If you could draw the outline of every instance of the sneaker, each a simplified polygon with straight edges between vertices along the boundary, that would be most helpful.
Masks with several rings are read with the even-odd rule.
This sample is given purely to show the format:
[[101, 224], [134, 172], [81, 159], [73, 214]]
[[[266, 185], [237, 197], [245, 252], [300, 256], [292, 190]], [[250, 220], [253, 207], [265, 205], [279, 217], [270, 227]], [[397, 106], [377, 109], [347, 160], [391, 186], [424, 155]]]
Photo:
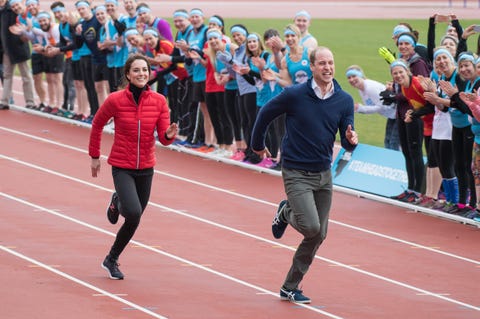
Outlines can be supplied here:
[[401, 200], [406, 197], [410, 194], [409, 192], [405, 190], [405, 191], [399, 194], [399, 195], [389, 197], [392, 199], [399, 200]]
[[448, 203], [443, 200], [438, 199], [435, 203], [431, 208], [437, 210], [443, 210], [443, 209], [447, 204]]
[[406, 203], [415, 204], [419, 202], [420, 201], [420, 197], [415, 193], [414, 192], [410, 192], [407, 196], [399, 200]]
[[258, 166], [265, 168], [270, 168], [276, 165], [276, 164], [272, 159], [268, 158], [263, 158], [261, 162], [256, 164]]
[[119, 216], [118, 203], [118, 196], [116, 192], [115, 191], [112, 195], [110, 204], [109, 205], [107, 209], [107, 217], [110, 223], [112, 224], [116, 224], [118, 220]]
[[280, 290], [280, 296], [281, 300], [291, 301], [292, 302], [297, 303], [306, 304], [311, 302], [311, 299], [303, 295], [303, 291], [298, 289], [290, 290], [284, 289], [283, 286]]
[[238, 161], [243, 161], [243, 160], [245, 157], [245, 153], [241, 150], [237, 150], [230, 158], [230, 159]]
[[273, 236], [277, 239], [280, 239], [283, 235], [288, 225], [289, 224], [281, 220], [281, 215], [287, 203], [287, 200], [282, 200], [280, 203], [277, 211], [272, 222], [272, 232]]
[[463, 217], [471, 219], [474, 219], [476, 217], [480, 217], [480, 211], [479, 211], [476, 209], [472, 209], [472, 210], [467, 212], [463, 214]]
[[109, 276], [111, 279], [120, 280], [124, 279], [124, 275], [123, 274], [119, 269], [118, 267], [119, 265], [116, 259], [115, 259], [109, 256], [108, 254], [102, 264], [102, 268], [103, 268], [108, 271]]
[[435, 205], [436, 201], [434, 198], [429, 197], [425, 195], [421, 197], [421, 200], [416, 204], [421, 207], [430, 208], [434, 205]]

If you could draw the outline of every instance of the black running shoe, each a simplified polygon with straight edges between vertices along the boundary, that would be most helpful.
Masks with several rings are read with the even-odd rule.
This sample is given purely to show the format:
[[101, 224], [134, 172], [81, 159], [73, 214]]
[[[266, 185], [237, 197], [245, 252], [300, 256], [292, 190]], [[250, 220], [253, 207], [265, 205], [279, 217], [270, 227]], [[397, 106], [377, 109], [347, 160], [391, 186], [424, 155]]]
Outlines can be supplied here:
[[118, 220], [119, 216], [118, 201], [118, 196], [116, 192], [115, 191], [112, 195], [111, 201], [107, 209], [107, 217], [110, 223], [112, 224], [116, 224]]
[[123, 280], [124, 276], [122, 272], [120, 271], [118, 267], [119, 265], [116, 259], [112, 258], [108, 254], [102, 264], [102, 268], [104, 268], [108, 273], [110, 278], [116, 280]]
[[272, 232], [273, 236], [277, 239], [280, 239], [283, 235], [288, 225], [289, 224], [285, 222], [281, 219], [281, 215], [287, 203], [287, 199], [280, 202], [280, 203], [277, 211], [272, 222]]

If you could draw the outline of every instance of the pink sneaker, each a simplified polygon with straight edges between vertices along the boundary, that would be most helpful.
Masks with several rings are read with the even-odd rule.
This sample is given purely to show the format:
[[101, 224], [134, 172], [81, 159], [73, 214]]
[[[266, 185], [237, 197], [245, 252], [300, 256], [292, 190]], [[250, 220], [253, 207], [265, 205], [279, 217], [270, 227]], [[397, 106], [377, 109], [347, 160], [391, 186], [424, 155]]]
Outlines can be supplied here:
[[259, 163], [255, 165], [266, 168], [270, 168], [276, 165], [276, 164], [272, 159], [268, 158], [265, 158]]
[[243, 151], [239, 150], [238, 150], [229, 158], [233, 160], [242, 161], [245, 157], [245, 155]]

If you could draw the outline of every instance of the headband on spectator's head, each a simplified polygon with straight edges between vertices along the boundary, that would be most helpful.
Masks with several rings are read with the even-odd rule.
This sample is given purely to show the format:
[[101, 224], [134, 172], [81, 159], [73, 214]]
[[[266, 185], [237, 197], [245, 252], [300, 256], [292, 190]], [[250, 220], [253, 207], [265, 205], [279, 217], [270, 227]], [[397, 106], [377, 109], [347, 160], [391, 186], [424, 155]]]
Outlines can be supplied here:
[[137, 15], [145, 13], [150, 13], [151, 11], [152, 10], [148, 7], [144, 6], [139, 6], [141, 7], [138, 7], [136, 11]]
[[305, 10], [300, 10], [302, 11], [297, 12], [295, 16], [295, 18], [302, 16], [307, 18], [307, 20], [310, 20], [311, 18], [310, 14]]
[[39, 12], [36, 17], [38, 21], [39, 20], [42, 19], [46, 19], [50, 20], [51, 18], [50, 14], [48, 12], [44, 11], [40, 12]]
[[406, 42], [411, 44], [414, 48], [416, 45], [416, 40], [414, 36], [412, 34], [408, 33], [402, 33], [399, 37], [397, 41], [397, 45], [402, 42]]
[[447, 49], [443, 48], [436, 49], [433, 55], [433, 59], [435, 60], [436, 59], [438, 55], [444, 54], [445, 55], [453, 62], [455, 61], [453, 57], [449, 51]]
[[16, 3], [22, 3], [22, 0], [10, 0], [9, 2], [10, 6]]
[[182, 18], [188, 19], [189, 17], [188, 13], [183, 11], [175, 11], [173, 15], [173, 18], [184, 17]]
[[390, 70], [392, 71], [394, 67], [395, 67], [399, 66], [404, 68], [404, 69], [408, 71], [409, 69], [409, 68], [406, 62], [402, 60], [397, 60], [393, 61], [390, 65]]
[[143, 31], [143, 35], [144, 35], [148, 34], [153, 36], [157, 38], [159, 37], [159, 35], [158, 31], [154, 28], [148, 28]]
[[356, 76], [361, 78], [365, 78], [364, 74], [359, 70], [357, 69], [348, 69], [346, 73], [346, 76], [347, 78], [352, 76]]
[[246, 29], [239, 26], [233, 26], [230, 30], [231, 34], [235, 33], [239, 33], [245, 36], [247, 36], [247, 31]]
[[215, 38], [222, 39], [222, 35], [219, 31], [215, 30], [214, 30], [207, 32], [207, 39], [209, 40], [213, 38]]
[[99, 5], [97, 6], [96, 6], [94, 10], [96, 12], [94, 13], [101, 11], [106, 12], [106, 8], [105, 5]]
[[139, 35], [139, 33], [137, 29], [135, 28], [131, 28], [127, 29], [124, 33], [124, 35], [127, 39], [130, 36], [135, 35]]
[[118, 6], [118, 1], [116, 0], [105, 0], [105, 4], [109, 4], [107, 3], [114, 4], [116, 6]]
[[189, 15], [191, 16], [195, 15], [204, 17], [202, 16], [204, 16], [203, 12], [199, 9], [193, 9], [191, 10]]
[[27, 0], [25, 4], [27, 6], [28, 6], [32, 4], [37, 4], [37, 5], [39, 4], [38, 0]]
[[85, 1], [84, 1], [80, 0], [82, 1], [77, 1], [75, 4], [75, 6], [77, 9], [81, 7], [85, 7], [89, 8], [90, 6], [89, 2]]
[[398, 25], [394, 27], [392, 35], [394, 37], [396, 37], [403, 33], [410, 32], [410, 30], [407, 26], [403, 25]]
[[211, 17], [209, 20], [209, 23], [214, 23], [221, 27], [223, 27], [223, 23], [222, 22], [219, 18], [215, 17]]

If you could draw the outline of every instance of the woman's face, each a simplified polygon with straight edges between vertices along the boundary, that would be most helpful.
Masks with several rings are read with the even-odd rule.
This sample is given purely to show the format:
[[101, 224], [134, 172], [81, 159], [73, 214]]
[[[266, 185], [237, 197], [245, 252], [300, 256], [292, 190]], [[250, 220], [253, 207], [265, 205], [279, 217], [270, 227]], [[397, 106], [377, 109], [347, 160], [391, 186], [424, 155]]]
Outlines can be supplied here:
[[398, 42], [398, 49], [401, 54], [402, 58], [404, 58], [408, 60], [415, 52], [415, 48], [410, 42], [406, 41], [400, 41], [402, 42]]
[[158, 42], [158, 38], [151, 34], [147, 33], [143, 35], [145, 43], [151, 48], [155, 48], [156, 47]]
[[221, 49], [222, 40], [219, 38], [215, 36], [213, 36], [209, 38], [208, 43], [209, 46], [212, 50], [217, 51]]
[[106, 12], [104, 11], [97, 11], [95, 14], [95, 15], [97, 19], [101, 24], [105, 24], [107, 17]]
[[468, 61], [461, 61], [458, 65], [458, 71], [463, 78], [467, 80], [474, 80], [477, 76], [476, 70], [474, 65], [472, 62]]
[[392, 68], [391, 73], [393, 81], [398, 84], [404, 87], [409, 87], [410, 83], [410, 80], [409, 75], [407, 71], [404, 67], [400, 66], [396, 66]]
[[454, 58], [456, 55], [457, 48], [457, 44], [451, 39], [447, 39], [449, 38], [445, 39], [442, 41], [441, 46], [444, 46], [450, 53]]
[[289, 47], [293, 47], [297, 46], [298, 42], [298, 36], [295, 34], [288, 34], [286, 35], [285, 36], [285, 42]]
[[455, 66], [453, 62], [448, 55], [444, 54], [438, 54], [435, 59], [434, 63], [435, 65], [435, 69], [438, 74], [445, 74], [446, 76], [450, 76], [453, 72], [455, 68]]
[[142, 88], [146, 85], [149, 79], [150, 71], [148, 67], [147, 62], [142, 59], [138, 59], [134, 61], [133, 61], [126, 75], [127, 79], [130, 83], [131, 84], [137, 87]]
[[240, 45], [244, 43], [246, 39], [246, 36], [239, 32], [235, 32], [231, 34], [234, 41], [237, 45]]
[[348, 76], [348, 78], [347, 78], [350, 85], [355, 88], [359, 89], [363, 80], [362, 78], [356, 75], [350, 75], [352, 76]]
[[252, 52], [256, 52], [259, 48], [258, 41], [255, 39], [250, 39], [248, 40], [247, 41], [247, 45], [248, 49]]

